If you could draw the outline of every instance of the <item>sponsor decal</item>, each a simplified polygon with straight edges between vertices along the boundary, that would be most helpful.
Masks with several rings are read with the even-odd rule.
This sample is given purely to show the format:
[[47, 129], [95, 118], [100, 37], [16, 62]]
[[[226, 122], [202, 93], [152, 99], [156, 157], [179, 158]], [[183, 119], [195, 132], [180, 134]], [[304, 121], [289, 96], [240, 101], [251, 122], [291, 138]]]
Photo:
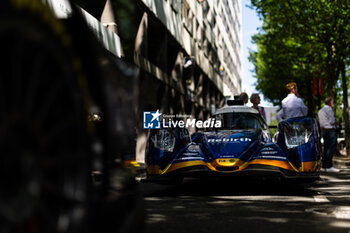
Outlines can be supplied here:
[[236, 162], [238, 159], [234, 159], [230, 158], [232, 159], [219, 159], [217, 160], [219, 164], [224, 164], [228, 165]]
[[227, 158], [230, 159], [228, 158], [233, 158], [237, 156], [235, 155], [221, 155], [219, 156], [223, 158]]
[[262, 151], [275, 151], [275, 148], [270, 147], [266, 147], [261, 150]]
[[179, 161], [190, 160], [199, 160], [204, 161], [204, 158], [200, 157], [181, 157], [176, 159], [175, 160], [175, 161]]
[[217, 139], [213, 138], [215, 139], [208, 139], [208, 143], [214, 143], [229, 142], [249, 142], [253, 140], [250, 138], [215, 138]]
[[276, 154], [279, 152], [275, 151], [261, 151], [261, 154]]
[[266, 156], [262, 155], [262, 156], [255, 157], [258, 159], [267, 159], [280, 160], [284, 161], [288, 160], [284, 157], [278, 156]]
[[188, 152], [186, 152], [181, 155], [185, 156], [198, 156], [198, 153]]

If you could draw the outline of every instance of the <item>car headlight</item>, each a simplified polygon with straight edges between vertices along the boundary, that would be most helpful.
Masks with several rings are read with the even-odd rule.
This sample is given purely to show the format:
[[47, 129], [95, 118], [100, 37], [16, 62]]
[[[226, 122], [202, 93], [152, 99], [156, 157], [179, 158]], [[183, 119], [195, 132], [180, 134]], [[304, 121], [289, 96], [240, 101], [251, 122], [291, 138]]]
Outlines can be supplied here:
[[161, 130], [157, 130], [158, 132], [152, 136], [151, 135], [151, 140], [156, 148], [164, 151], [165, 152], [173, 152], [175, 145], [175, 137], [169, 130], [163, 129], [159, 129]]
[[285, 124], [284, 127], [284, 136], [286, 145], [288, 149], [297, 147], [298, 146], [308, 142], [310, 139], [312, 135], [312, 129], [302, 122], [292, 122], [294, 123]]

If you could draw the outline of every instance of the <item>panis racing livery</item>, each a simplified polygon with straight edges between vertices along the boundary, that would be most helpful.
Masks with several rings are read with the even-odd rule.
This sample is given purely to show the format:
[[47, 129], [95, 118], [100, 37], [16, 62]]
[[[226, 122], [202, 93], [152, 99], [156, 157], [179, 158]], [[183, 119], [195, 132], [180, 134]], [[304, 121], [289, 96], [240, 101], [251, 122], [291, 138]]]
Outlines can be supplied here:
[[314, 118], [302, 117], [293, 118], [280, 122], [278, 126], [278, 132], [272, 142], [268, 127], [259, 113], [255, 109], [244, 106], [226, 106], [217, 110], [214, 116], [216, 120], [220, 120], [222, 124], [220, 128], [211, 128], [194, 134], [191, 138], [186, 128], [165, 128], [151, 131], [146, 152], [146, 161], [148, 178], [163, 178], [180, 179], [187, 176], [201, 177], [206, 176], [256, 176], [277, 177], [305, 182], [313, 181], [319, 178], [320, 164], [320, 148], [318, 124]]

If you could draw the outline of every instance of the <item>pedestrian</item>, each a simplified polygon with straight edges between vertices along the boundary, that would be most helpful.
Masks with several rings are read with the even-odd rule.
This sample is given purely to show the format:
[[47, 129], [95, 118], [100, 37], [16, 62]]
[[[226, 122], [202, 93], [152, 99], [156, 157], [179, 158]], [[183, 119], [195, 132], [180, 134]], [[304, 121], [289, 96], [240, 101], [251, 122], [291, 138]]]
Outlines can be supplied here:
[[246, 92], [242, 92], [240, 95], [240, 99], [243, 100], [244, 105], [245, 107], [248, 102], [248, 96]]
[[266, 117], [264, 107], [260, 106], [259, 107], [260, 101], [260, 97], [258, 93], [253, 93], [250, 98], [250, 102], [254, 105], [252, 107], [257, 110], [258, 110], [262, 117], [266, 120]]
[[284, 120], [294, 117], [297, 117], [306, 116], [308, 110], [303, 101], [299, 96], [297, 85], [295, 82], [291, 82], [286, 85], [286, 88], [289, 94], [288, 93], [287, 97], [282, 100], [282, 106], [281, 110], [277, 113], [276, 117], [278, 122], [280, 122], [284, 117]]
[[325, 100], [325, 106], [319, 110], [318, 115], [320, 125], [322, 133], [322, 135], [324, 143], [324, 148], [322, 156], [322, 166], [321, 171], [330, 172], [339, 172], [339, 169], [334, 168], [332, 162], [333, 156], [336, 150], [336, 146], [337, 140], [336, 136], [335, 117], [332, 108], [334, 101], [335, 100], [331, 97], [327, 97]]

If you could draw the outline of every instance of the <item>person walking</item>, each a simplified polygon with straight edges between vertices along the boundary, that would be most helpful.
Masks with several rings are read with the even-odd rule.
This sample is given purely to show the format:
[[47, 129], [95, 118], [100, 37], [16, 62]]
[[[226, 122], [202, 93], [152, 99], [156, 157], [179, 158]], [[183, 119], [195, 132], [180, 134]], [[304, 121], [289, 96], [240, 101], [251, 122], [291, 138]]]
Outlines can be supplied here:
[[266, 116], [264, 108], [265, 107], [259, 106], [260, 102], [260, 97], [258, 93], [253, 93], [250, 98], [250, 102], [254, 105], [251, 107], [257, 110], [258, 110], [262, 117], [266, 120]]
[[281, 110], [277, 113], [276, 117], [278, 122], [282, 121], [283, 118], [285, 120], [293, 117], [297, 117], [306, 116], [308, 111], [308, 110], [303, 101], [299, 96], [297, 85], [295, 82], [291, 82], [286, 85], [287, 90], [289, 94], [288, 93], [287, 97], [282, 100], [282, 106]]
[[333, 104], [335, 100], [331, 97], [327, 97], [325, 100], [325, 106], [318, 111], [318, 116], [324, 142], [324, 148], [322, 156], [322, 166], [321, 171], [330, 172], [339, 172], [339, 169], [334, 168], [332, 162], [333, 156], [336, 150], [336, 142], [337, 144], [335, 121], [334, 113], [332, 109]]

